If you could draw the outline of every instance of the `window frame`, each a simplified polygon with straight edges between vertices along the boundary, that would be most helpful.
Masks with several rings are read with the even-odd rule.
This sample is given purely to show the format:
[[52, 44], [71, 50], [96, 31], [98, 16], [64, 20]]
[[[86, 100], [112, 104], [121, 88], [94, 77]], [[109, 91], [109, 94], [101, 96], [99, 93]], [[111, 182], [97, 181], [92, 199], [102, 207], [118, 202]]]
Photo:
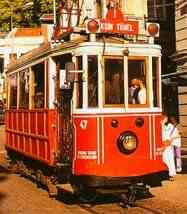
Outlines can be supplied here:
[[[103, 73], [102, 77], [103, 81], [102, 87], [103, 85], [102, 91], [103, 107], [104, 108], [109, 108], [114, 107], [119, 108], [123, 107], [124, 109], [126, 105], [125, 102], [125, 93], [126, 95], [125, 90], [125, 71], [124, 56], [120, 55], [112, 56], [107, 55], [109, 56], [104, 55], [106, 56], [103, 56], [103, 70], [102, 75]], [[124, 79], [123, 83], [124, 89], [124, 100], [123, 98], [124, 103], [122, 104], [106, 104], [105, 101], [105, 60], [108, 59], [118, 59], [122, 60], [123, 64], [123, 71]]]
[[[126, 74], [127, 82], [129, 81], [129, 73], [128, 64], [129, 60], [134, 61], [132, 60], [137, 61], [144, 61], [145, 68], [143, 69], [145, 69], [146, 81], [146, 91], [147, 103], [145, 104], [129, 104], [129, 100], [128, 98], [126, 99], [127, 103], [126, 104], [127, 108], [131, 108], [130, 109], [134, 108], [138, 109], [143, 108], [149, 108], [151, 107], [150, 94], [150, 84], [149, 71], [148, 73], [149, 67], [149, 61], [148, 56], [128, 56], [127, 63], [127, 70]], [[126, 87], [126, 89], [128, 92], [129, 94], [129, 87], [130, 86]]]

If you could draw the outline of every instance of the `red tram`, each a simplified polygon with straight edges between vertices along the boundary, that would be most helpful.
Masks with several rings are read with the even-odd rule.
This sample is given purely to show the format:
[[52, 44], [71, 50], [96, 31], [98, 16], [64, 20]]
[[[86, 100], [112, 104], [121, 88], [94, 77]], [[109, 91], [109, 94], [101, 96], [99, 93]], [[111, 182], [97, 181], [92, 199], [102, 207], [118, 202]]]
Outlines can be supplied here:
[[[6, 113], [6, 149], [17, 169], [24, 174], [28, 174], [43, 184], [47, 185], [50, 193], [54, 193], [59, 184], [71, 183], [76, 190], [87, 198], [98, 189], [108, 189], [126, 191], [136, 187], [140, 184], [147, 185], [160, 185], [167, 168], [162, 161], [162, 155], [159, 151], [162, 146], [160, 118], [162, 110], [161, 105], [161, 47], [147, 40], [141, 41], [137, 40], [126, 40], [112, 35], [96, 34], [92, 32], [87, 35], [86, 30], [80, 38], [64, 41], [60, 44], [46, 44], [25, 55], [9, 66], [7, 73], [8, 96], [8, 105]], [[138, 88], [137, 96], [130, 97], [132, 87]], [[89, 25], [93, 27], [93, 22]]]

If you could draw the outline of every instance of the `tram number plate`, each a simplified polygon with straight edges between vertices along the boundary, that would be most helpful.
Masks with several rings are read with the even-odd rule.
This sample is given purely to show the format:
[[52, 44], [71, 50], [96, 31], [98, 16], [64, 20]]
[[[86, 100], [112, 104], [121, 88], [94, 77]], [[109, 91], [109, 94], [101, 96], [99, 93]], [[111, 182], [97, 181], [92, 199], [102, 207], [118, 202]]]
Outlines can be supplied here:
[[78, 157], [78, 159], [91, 160], [96, 160], [97, 158], [97, 152], [95, 151], [78, 151], [77, 159]]

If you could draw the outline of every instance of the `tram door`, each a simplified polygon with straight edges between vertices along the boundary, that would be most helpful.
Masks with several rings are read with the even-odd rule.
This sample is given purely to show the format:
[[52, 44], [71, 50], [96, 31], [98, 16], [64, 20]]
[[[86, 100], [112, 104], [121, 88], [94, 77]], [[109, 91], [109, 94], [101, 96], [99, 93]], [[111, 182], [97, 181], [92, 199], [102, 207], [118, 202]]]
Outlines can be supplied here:
[[60, 155], [60, 160], [63, 162], [70, 163], [70, 165], [72, 161], [73, 149], [73, 126], [71, 116], [71, 101], [73, 93], [73, 91], [74, 73], [68, 72], [75, 69], [74, 63], [72, 62], [72, 58], [71, 54], [67, 54], [57, 58], [56, 65], [57, 63], [56, 76], [56, 91], [57, 105], [59, 116], [59, 123], [60, 149], [59, 147]]

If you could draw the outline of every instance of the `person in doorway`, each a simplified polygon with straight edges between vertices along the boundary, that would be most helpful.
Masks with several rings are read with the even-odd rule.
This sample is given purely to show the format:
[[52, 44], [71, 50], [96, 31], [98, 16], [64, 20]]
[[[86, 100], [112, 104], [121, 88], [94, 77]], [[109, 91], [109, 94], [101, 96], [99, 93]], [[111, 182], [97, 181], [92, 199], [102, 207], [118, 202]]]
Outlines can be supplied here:
[[174, 176], [176, 175], [175, 163], [174, 158], [174, 149], [172, 143], [172, 137], [175, 127], [170, 123], [168, 123], [168, 117], [167, 115], [163, 113], [162, 116], [161, 120], [162, 134], [162, 140], [164, 145], [163, 158], [163, 162], [167, 165], [169, 173], [169, 178], [171, 181], [174, 180]]
[[181, 128], [179, 123], [178, 125], [176, 118], [173, 116], [170, 117], [170, 122], [172, 123], [175, 128], [172, 135], [173, 141], [172, 139], [172, 144], [174, 147], [174, 151], [176, 167], [176, 172], [180, 173], [182, 171], [182, 167], [181, 152]]

